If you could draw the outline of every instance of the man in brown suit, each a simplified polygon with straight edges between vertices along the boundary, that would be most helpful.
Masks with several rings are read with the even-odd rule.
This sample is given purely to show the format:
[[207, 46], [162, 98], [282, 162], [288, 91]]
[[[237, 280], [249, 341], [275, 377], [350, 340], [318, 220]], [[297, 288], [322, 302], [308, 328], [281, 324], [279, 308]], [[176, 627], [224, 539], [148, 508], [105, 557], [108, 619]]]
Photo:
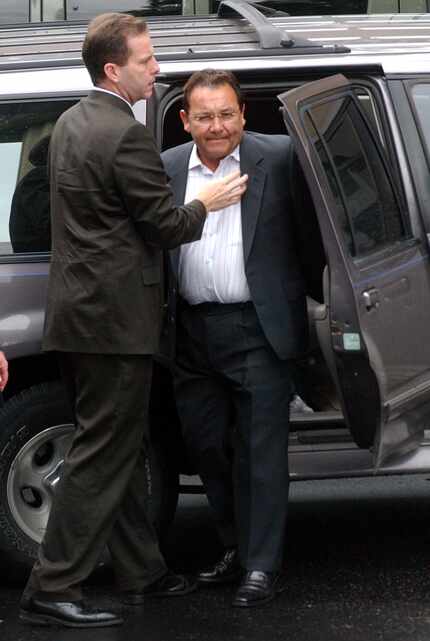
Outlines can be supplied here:
[[117, 581], [126, 603], [141, 604], [145, 596], [173, 596], [187, 593], [195, 587], [184, 577], [168, 572], [158, 546], [157, 538], [146, 511], [146, 464], [149, 438], [147, 412], [152, 369], [152, 354], [157, 350], [161, 323], [161, 248], [169, 248], [200, 238], [207, 212], [217, 210], [241, 199], [247, 177], [239, 178], [238, 172], [202, 190], [190, 204], [175, 208], [155, 143], [147, 128], [134, 119], [131, 104], [151, 96], [158, 68], [146, 25], [142, 19], [120, 14], [103, 14], [90, 23], [82, 54], [96, 89], [61, 116], [54, 130], [50, 148], [52, 235], [52, 257], [43, 348], [57, 352], [62, 373], [75, 414], [76, 432], [66, 459], [40, 552], [21, 602], [20, 618], [26, 622], [81, 627], [117, 625], [123, 620], [113, 612], [101, 612], [84, 604], [80, 585], [96, 565], [105, 546], [109, 546]]

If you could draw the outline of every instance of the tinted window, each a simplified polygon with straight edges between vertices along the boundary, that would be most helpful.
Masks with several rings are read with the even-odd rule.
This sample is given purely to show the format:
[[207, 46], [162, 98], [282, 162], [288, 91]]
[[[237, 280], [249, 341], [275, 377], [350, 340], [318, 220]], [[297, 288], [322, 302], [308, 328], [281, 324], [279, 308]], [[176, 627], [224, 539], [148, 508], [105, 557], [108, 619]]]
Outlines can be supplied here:
[[15, 23], [28, 22], [29, 18], [29, 0], [2, 0], [0, 10], [0, 23]]
[[417, 84], [412, 87], [411, 93], [419, 123], [422, 135], [426, 149], [427, 157], [430, 161], [430, 84]]
[[0, 105], [0, 161], [2, 169], [0, 180], [0, 254], [5, 254], [50, 251], [50, 218], [49, 185], [47, 169], [47, 158], [50, 136], [56, 120], [63, 111], [70, 106], [70, 102], [6, 104]]
[[[139, 15], [181, 15], [183, 0], [82, 0], [78, 1], [74, 0], [0, 0], [0, 24], [38, 22], [42, 21], [46, 22], [62, 20], [89, 20], [97, 15], [106, 11], [133, 11]], [[209, 0], [198, 0], [197, 13], [208, 13]], [[201, 2], [205, 11], [198, 10]]]
[[354, 93], [358, 100], [361, 108], [366, 115], [369, 123], [373, 128], [375, 133], [381, 139], [381, 143], [385, 146], [385, 142], [375, 102], [372, 96], [367, 89], [355, 87], [354, 89]]
[[[125, 11], [139, 15], [180, 15], [182, 11], [183, 0], [109, 0], [81, 0], [77, 2], [74, 0], [67, 0], [65, 4], [66, 8], [66, 20], [88, 20], [101, 13], [108, 11]], [[199, 0], [198, 4], [202, 4], [206, 8], [208, 4], [207, 0]], [[203, 12], [208, 14], [208, 9]], [[196, 12], [202, 13], [201, 10]]]
[[[263, 0], [261, 4], [276, 10], [285, 12], [293, 16], [332, 14], [357, 14], [366, 13], [368, 4], [368, 0]], [[219, 0], [214, 0], [213, 5], [215, 11], [219, 4]]]
[[355, 101], [351, 95], [311, 106], [305, 115], [307, 129], [329, 181], [329, 188], [336, 205], [335, 214], [351, 256], [362, 256], [396, 242], [405, 236], [405, 227], [395, 193], [385, 166], [366, 123], [363, 119]]

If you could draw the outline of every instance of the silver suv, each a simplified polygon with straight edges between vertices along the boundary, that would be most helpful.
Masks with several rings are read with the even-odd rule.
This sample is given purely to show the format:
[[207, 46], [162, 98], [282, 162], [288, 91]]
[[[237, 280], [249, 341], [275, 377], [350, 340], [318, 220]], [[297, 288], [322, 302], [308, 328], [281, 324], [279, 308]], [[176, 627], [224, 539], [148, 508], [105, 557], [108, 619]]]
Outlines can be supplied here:
[[[311, 343], [307, 356], [297, 365], [297, 388], [312, 411], [293, 411], [290, 450], [291, 479], [422, 472], [430, 470], [430, 332], [430, 15], [389, 15], [329, 17], [266, 17], [244, 0], [222, 0], [217, 16], [148, 18], [161, 72], [153, 100], [136, 104], [135, 113], [152, 131], [162, 149], [185, 141], [179, 117], [183, 83], [194, 70], [210, 66], [234, 70], [245, 92], [247, 128], [266, 133], [289, 133], [294, 140], [302, 171], [285, 179], [294, 181], [299, 195], [302, 257], [308, 281]], [[0, 414], [0, 548], [24, 564], [31, 562], [42, 536], [73, 425], [52, 355], [40, 353], [49, 258], [49, 190], [45, 166], [49, 137], [57, 117], [92, 87], [79, 55], [86, 25], [78, 23], [3, 28], [0, 32], [0, 345], [10, 359], [10, 382]], [[151, 467], [153, 516], [161, 528], [167, 525], [176, 505], [179, 474], [193, 473], [184, 453], [171, 388], [168, 359], [159, 357], [152, 398], [151, 415], [154, 428], [154, 453]]]

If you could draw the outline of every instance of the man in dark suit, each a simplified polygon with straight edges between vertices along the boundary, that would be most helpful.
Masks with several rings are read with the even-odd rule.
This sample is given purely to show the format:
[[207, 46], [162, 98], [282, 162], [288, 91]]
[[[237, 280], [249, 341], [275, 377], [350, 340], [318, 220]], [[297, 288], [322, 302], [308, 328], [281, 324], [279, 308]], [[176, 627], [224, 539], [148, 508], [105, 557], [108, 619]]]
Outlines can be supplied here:
[[20, 619], [32, 623], [81, 627], [117, 625], [123, 620], [111, 611], [100, 612], [82, 602], [81, 584], [96, 565], [105, 546], [109, 547], [119, 587], [127, 604], [141, 604], [147, 596], [175, 596], [188, 593], [194, 586], [184, 577], [168, 572], [147, 512], [147, 461], [149, 441], [147, 414], [153, 354], [158, 348], [161, 318], [161, 250], [200, 238], [207, 212], [241, 199], [246, 179], [233, 175], [204, 189], [186, 206], [175, 207], [154, 140], [145, 126], [135, 120], [131, 106], [138, 100], [150, 98], [159, 68], [144, 19], [116, 13], [100, 15], [89, 26], [82, 55], [96, 89], [61, 116], [55, 126], [50, 145], [50, 172], [53, 251], [48, 292], [44, 348], [58, 353], [60, 366], [76, 418], [76, 431], [63, 470], [40, 551], [21, 602]]
[[180, 114], [186, 131], [192, 134], [194, 141], [166, 151], [162, 157], [178, 206], [204, 185], [234, 169], [239, 169], [249, 175], [248, 189], [242, 201], [206, 221], [201, 239], [170, 253], [178, 289], [176, 346], [177, 370], [175, 385], [178, 409], [186, 444], [204, 484], [225, 551], [214, 566], [200, 573], [201, 583], [222, 583], [243, 577], [232, 604], [241, 607], [256, 606], [271, 600], [281, 588], [280, 573], [288, 500], [288, 463], [287, 459], [289, 406], [292, 391], [291, 360], [306, 349], [307, 327], [304, 283], [299, 265], [293, 225], [293, 204], [288, 184], [293, 154], [291, 142], [287, 136], [244, 133], [244, 106], [238, 82], [230, 72], [206, 70], [193, 74], [184, 88], [184, 108]]

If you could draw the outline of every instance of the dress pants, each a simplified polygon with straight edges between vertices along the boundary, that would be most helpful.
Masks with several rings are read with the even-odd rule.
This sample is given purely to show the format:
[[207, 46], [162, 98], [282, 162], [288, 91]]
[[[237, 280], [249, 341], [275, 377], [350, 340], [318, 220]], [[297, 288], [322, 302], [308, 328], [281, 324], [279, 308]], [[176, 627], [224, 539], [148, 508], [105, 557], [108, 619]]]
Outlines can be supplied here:
[[110, 551], [118, 584], [121, 590], [140, 590], [167, 572], [158, 544], [156, 533], [148, 515], [148, 457], [149, 441], [148, 406], [152, 373], [152, 359], [146, 356], [67, 353], [58, 353], [62, 375], [74, 410], [76, 429], [71, 447], [65, 458], [61, 479], [57, 489], [44, 538], [25, 591], [26, 597], [36, 593], [43, 599], [74, 601], [82, 598], [81, 585], [95, 567], [107, 545]]
[[289, 404], [292, 387], [290, 362], [278, 359], [264, 335], [252, 303], [226, 304], [205, 303], [193, 306], [182, 303], [178, 308], [177, 351], [177, 368], [175, 378], [175, 393], [186, 445], [204, 485], [223, 544], [227, 546], [238, 544], [241, 563], [248, 570], [276, 571], [281, 567], [286, 521], [289, 483], [287, 450], [288, 446]]

